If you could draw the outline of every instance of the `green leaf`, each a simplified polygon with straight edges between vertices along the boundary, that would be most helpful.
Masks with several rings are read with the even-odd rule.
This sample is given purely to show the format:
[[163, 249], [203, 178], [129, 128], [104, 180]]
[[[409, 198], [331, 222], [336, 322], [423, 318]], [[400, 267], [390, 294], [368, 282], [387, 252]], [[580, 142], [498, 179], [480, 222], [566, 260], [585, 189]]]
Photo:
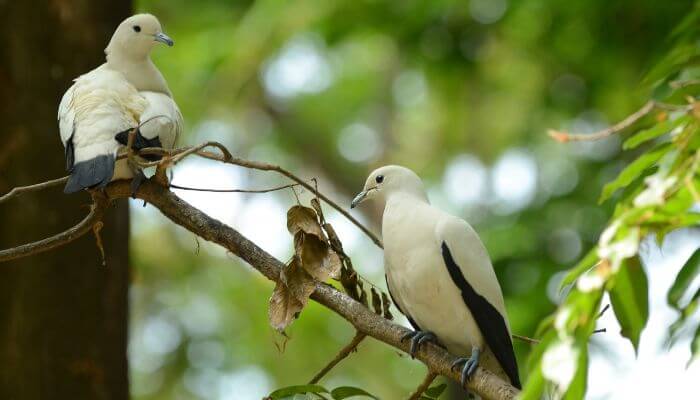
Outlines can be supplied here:
[[443, 383], [443, 384], [438, 385], [428, 388], [425, 392], [426, 395], [436, 399], [443, 393], [447, 385]]
[[635, 257], [624, 261], [614, 278], [613, 285], [609, 292], [611, 301], [615, 315], [621, 326], [622, 330], [621, 334], [631, 340], [636, 352], [637, 351], [641, 332], [646, 324], [649, 312], [648, 297], [648, 283], [646, 274], [640, 263], [638, 258]]
[[290, 386], [278, 389], [271, 393], [270, 393], [268, 397], [275, 400], [280, 400], [297, 394], [316, 393], [314, 394], [325, 393], [329, 393], [323, 386], [311, 384], [307, 385], [300, 385]]
[[688, 367], [694, 360], [700, 358], [700, 325], [698, 325], [694, 334], [694, 336], [691, 342], [691, 358], [688, 363]]
[[591, 268], [599, 261], [598, 250], [597, 245], [590, 250], [578, 264], [569, 270], [562, 280], [559, 286], [559, 291], [563, 290], [567, 286], [574, 283], [580, 276]]
[[623, 149], [627, 150], [635, 148], [641, 144], [665, 134], [669, 132], [681, 124], [688, 121], [689, 117], [685, 116], [670, 120], [670, 119], [657, 124], [648, 129], [640, 131], [629, 138], [623, 143]]
[[588, 360], [588, 354], [586, 350], [586, 344], [584, 344], [579, 352], [579, 356], [577, 362], [577, 368], [574, 377], [571, 382], [563, 399], [566, 400], [580, 400], [584, 399], [587, 384]]
[[647, 169], [651, 167], [672, 148], [670, 143], [665, 143], [639, 157], [625, 168], [618, 176], [615, 180], [607, 184], [603, 189], [599, 202], [602, 203], [608, 199], [619, 189], [628, 186], [636, 179], [642, 175]]
[[668, 293], [667, 298], [668, 303], [679, 311], [681, 308], [679, 304], [681, 299], [686, 291], [700, 271], [700, 249], [697, 249], [681, 269]]
[[334, 400], [341, 400], [352, 397], [357, 396], [361, 396], [371, 398], [377, 400], [379, 399], [374, 396], [360, 388], [348, 386], [344, 386], [342, 387], [337, 387], [331, 391], [331, 395]]

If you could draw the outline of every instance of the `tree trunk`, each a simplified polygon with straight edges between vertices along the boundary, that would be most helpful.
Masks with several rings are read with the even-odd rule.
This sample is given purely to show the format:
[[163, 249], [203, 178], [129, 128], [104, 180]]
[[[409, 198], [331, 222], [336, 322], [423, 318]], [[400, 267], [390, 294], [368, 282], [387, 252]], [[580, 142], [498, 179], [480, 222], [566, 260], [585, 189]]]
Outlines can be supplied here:
[[[94, 236], [90, 235], [60, 249], [25, 259], [0, 265], [0, 399], [128, 399], [127, 340], [128, 244], [128, 203], [115, 204], [106, 216], [102, 233], [107, 262], [104, 267]], [[58, 103], [73, 79], [104, 62], [103, 50], [117, 24], [131, 12], [131, 1], [93, 0], [0, 1], [0, 118], [2, 125], [0, 136], [0, 195], [15, 186], [30, 184], [65, 175], [65, 162], [56, 119]], [[27, 194], [0, 205], [0, 248], [7, 248], [54, 234], [78, 222], [88, 211], [89, 196], [84, 193], [64, 195], [60, 187], [36, 194]]]

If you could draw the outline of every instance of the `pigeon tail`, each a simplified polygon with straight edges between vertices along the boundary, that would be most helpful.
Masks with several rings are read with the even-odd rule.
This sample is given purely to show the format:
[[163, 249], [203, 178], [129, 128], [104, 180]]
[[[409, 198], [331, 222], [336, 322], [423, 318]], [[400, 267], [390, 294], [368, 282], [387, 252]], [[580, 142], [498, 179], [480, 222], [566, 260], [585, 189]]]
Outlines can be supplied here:
[[114, 171], [116, 157], [112, 154], [107, 155], [103, 155], [84, 161], [74, 164], [70, 177], [64, 189], [64, 193], [68, 194], [77, 192], [83, 189], [97, 187], [103, 188], [111, 181]]

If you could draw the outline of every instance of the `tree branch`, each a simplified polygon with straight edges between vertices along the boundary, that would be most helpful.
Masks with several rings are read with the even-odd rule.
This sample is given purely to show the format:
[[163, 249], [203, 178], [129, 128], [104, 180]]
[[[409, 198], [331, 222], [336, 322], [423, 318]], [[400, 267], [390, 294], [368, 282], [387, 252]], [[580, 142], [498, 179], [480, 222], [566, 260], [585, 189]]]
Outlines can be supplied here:
[[[209, 216], [186, 202], [165, 187], [147, 179], [140, 187], [135, 196], [157, 207], [167, 218], [204, 239], [218, 244], [237, 256], [275, 283], [279, 278], [284, 264], [259, 247], [236, 230]], [[352, 324], [359, 333], [376, 339], [405, 352], [409, 351], [409, 343], [401, 340], [409, 330], [376, 314], [346, 294], [325, 283], [317, 282], [311, 298], [335, 312]], [[77, 225], [62, 233], [47, 239], [0, 252], [0, 262], [43, 252], [70, 242], [90, 231], [100, 220], [110, 200], [131, 197], [130, 181], [118, 181], [110, 184], [102, 191], [91, 191], [94, 203], [88, 216]], [[468, 389], [487, 399], [502, 400], [514, 399], [519, 391], [489, 371], [479, 367], [467, 385]], [[416, 352], [416, 358], [424, 363], [430, 370], [459, 382], [459, 373], [450, 368], [456, 358], [445, 350], [431, 343], [427, 343]], [[229, 163], [262, 170], [277, 171], [317, 194], [322, 199], [340, 211], [344, 211], [310, 185], [280, 167], [269, 164], [251, 162], [230, 158]], [[30, 186], [36, 188], [46, 187], [40, 184]], [[210, 158], [221, 160], [220, 156], [214, 155]], [[353, 219], [360, 228], [364, 227]]]
[[[149, 148], [143, 149], [138, 153], [142, 154], [165, 155], [172, 157], [175, 163], [180, 161], [186, 155], [195, 154], [201, 157], [243, 167], [250, 169], [275, 172], [284, 176], [300, 185], [314, 194], [341, 214], [355, 225], [373, 241], [378, 247], [383, 248], [381, 240], [342, 207], [317, 190], [314, 186], [285, 169], [280, 166], [263, 162], [254, 161], [233, 157], [227, 149], [221, 144], [217, 142], [208, 142], [197, 146], [171, 150], [166, 150], [158, 148]], [[207, 147], [215, 147], [221, 150], [222, 154], [218, 154], [202, 150]], [[149, 163], [149, 166], [158, 165], [159, 161]]]
[[[207, 215], [189, 204], [165, 188], [147, 180], [139, 189], [135, 196], [154, 205], [168, 218], [177, 224], [207, 240], [219, 244], [243, 260], [272, 281], [277, 281], [284, 264], [259, 247], [236, 230]], [[337, 313], [353, 325], [358, 331], [403, 351], [408, 352], [409, 343], [400, 340], [409, 330], [375, 314], [346, 294], [325, 283], [317, 283], [311, 298]], [[467, 388], [487, 399], [502, 400], [514, 399], [519, 391], [489, 371], [479, 367], [473, 377], [467, 384]], [[459, 382], [459, 373], [451, 369], [452, 364], [457, 358], [441, 348], [429, 342], [416, 352], [416, 358], [426, 364], [430, 370]], [[119, 181], [109, 185], [105, 190], [112, 199], [129, 197], [132, 193], [128, 181]]]
[[408, 400], [420, 400], [423, 394], [430, 386], [437, 376], [438, 375], [433, 372], [429, 370], [422, 383], [417, 387], [414, 393], [410, 396]]
[[94, 225], [100, 222], [109, 202], [107, 198], [102, 194], [98, 192], [92, 193], [93, 203], [89, 213], [81, 222], [65, 231], [45, 239], [31, 243], [0, 251], [0, 262], [2, 262], [33, 255], [48, 251], [71, 242], [91, 231]]
[[353, 338], [349, 344], [342, 348], [334, 358], [309, 381], [309, 384], [316, 384], [333, 368], [341, 361], [351, 354], [354, 350], [355, 351], [360, 342], [366, 338], [366, 334], [358, 331]]
[[68, 179], [68, 176], [63, 176], [65, 177], [55, 179], [37, 184], [20, 187], [14, 187], [11, 191], [0, 197], [0, 203], [4, 202], [14, 197], [16, 197], [24, 193], [38, 191], [65, 183]]
[[547, 134], [555, 140], [563, 143], [571, 141], [592, 141], [599, 140], [620, 132], [631, 126], [656, 108], [664, 110], [677, 111], [677, 110], [688, 111], [692, 110], [692, 105], [678, 105], [662, 103], [652, 100], [648, 100], [640, 109], [619, 122], [609, 127], [593, 133], [588, 134], [570, 133], [551, 129]]

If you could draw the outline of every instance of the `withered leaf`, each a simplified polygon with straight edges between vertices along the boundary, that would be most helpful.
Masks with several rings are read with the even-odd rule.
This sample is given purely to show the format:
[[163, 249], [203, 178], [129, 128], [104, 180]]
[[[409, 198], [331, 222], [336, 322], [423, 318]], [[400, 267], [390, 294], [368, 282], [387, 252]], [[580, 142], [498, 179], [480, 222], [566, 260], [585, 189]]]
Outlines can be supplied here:
[[385, 292], [380, 293], [382, 294], [383, 317], [389, 320], [393, 320], [393, 316], [390, 311], [390, 307], [392, 303], [389, 298]]
[[298, 315], [308, 302], [308, 299], [315, 287], [315, 283], [312, 277], [307, 274], [304, 269], [297, 264], [296, 260], [292, 260], [292, 262], [281, 271], [280, 278], [275, 287], [269, 302], [269, 320], [272, 327], [279, 331], [283, 331]]
[[301, 206], [293, 206], [288, 212], [288, 218], [287, 225], [289, 230], [294, 236], [295, 257], [299, 260], [302, 267], [315, 279], [319, 281], [326, 281], [330, 276], [338, 280], [340, 270], [342, 263], [340, 257], [332, 250], [324, 233], [318, 221], [316, 213], [313, 209]]
[[367, 293], [364, 289], [360, 289], [361, 291], [360, 300], [359, 298], [360, 303], [367, 307], [368, 307]]
[[373, 286], [371, 289], [371, 297], [372, 307], [376, 315], [382, 315], [382, 302], [380, 297], [377, 291]]
[[325, 220], [322, 210], [321, 205], [318, 199], [319, 198], [312, 198], [310, 202], [312, 207], [316, 212], [322, 222]]
[[294, 237], [299, 232], [313, 235], [324, 241], [327, 239], [318, 221], [316, 212], [311, 208], [298, 205], [295, 205], [288, 210], [287, 217], [287, 224], [288, 230]]

